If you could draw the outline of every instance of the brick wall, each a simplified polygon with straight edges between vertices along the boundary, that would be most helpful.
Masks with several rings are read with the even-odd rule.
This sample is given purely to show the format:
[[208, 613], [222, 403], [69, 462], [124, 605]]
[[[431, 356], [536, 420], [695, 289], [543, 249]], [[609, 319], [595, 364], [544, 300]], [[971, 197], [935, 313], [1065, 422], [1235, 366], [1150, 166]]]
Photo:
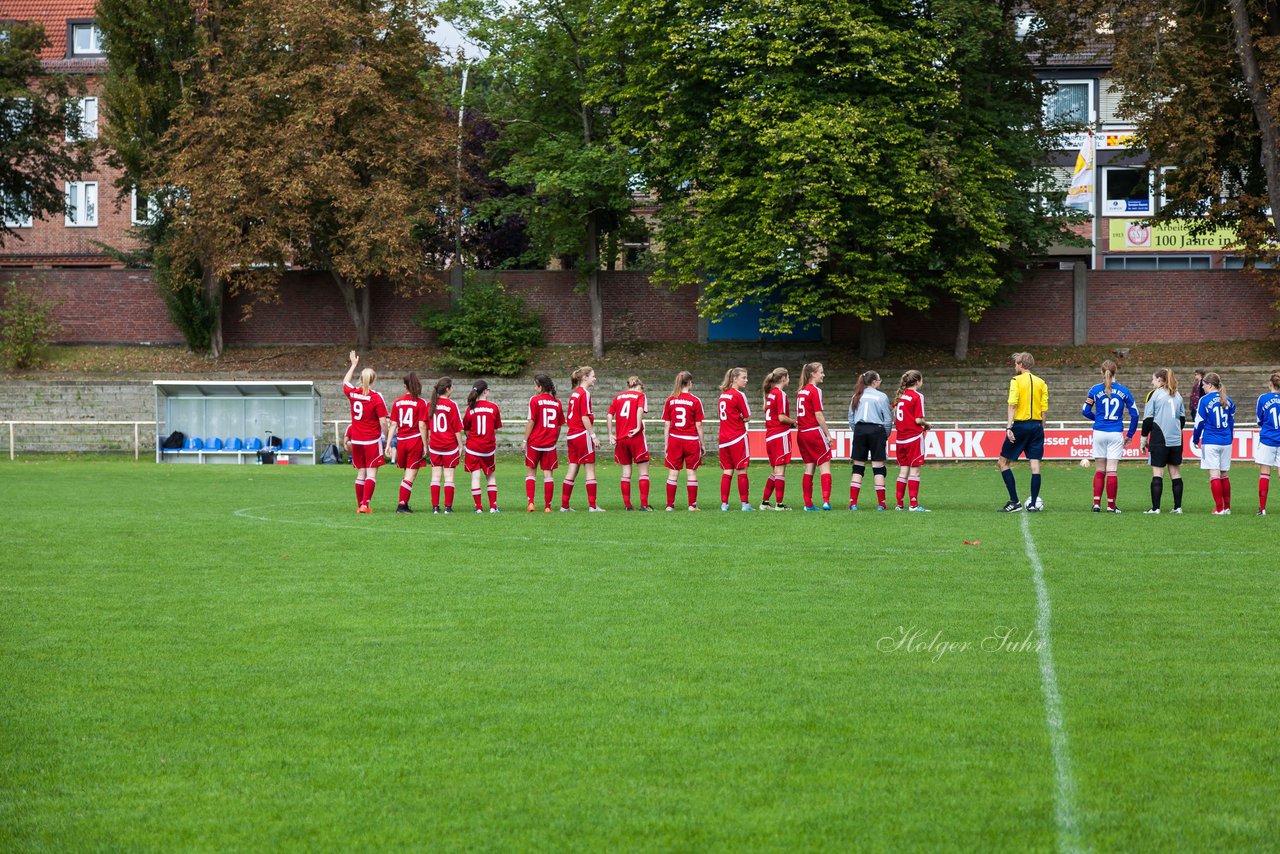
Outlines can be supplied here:
[[185, 339], [169, 319], [167, 308], [147, 271], [96, 269], [49, 269], [45, 270], [0, 270], [0, 285], [13, 281], [21, 288], [35, 292], [54, 305], [53, 316], [61, 328], [55, 340], [60, 343], [182, 344]]

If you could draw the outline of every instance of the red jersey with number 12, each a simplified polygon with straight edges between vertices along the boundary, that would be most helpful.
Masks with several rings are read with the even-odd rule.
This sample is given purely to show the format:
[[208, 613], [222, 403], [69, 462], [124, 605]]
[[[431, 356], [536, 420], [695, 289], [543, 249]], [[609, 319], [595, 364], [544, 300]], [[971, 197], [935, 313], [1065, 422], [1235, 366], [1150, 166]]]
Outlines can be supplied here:
[[915, 441], [923, 434], [924, 428], [917, 423], [917, 419], [924, 419], [924, 405], [922, 395], [917, 390], [908, 389], [903, 391], [894, 408], [895, 429], [897, 436], [896, 441], [900, 444]]
[[704, 411], [700, 399], [690, 393], [686, 392], [666, 399], [662, 419], [670, 423], [669, 437], [678, 439], [699, 440], [700, 436], [696, 424], [704, 420]]
[[781, 388], [775, 387], [769, 391], [765, 404], [765, 418], [766, 438], [788, 432], [790, 428], [779, 420], [779, 415], [789, 415], [789, 403], [785, 392]]
[[551, 451], [556, 449], [561, 427], [565, 424], [564, 412], [558, 399], [548, 394], [537, 394], [529, 400], [529, 419], [533, 424], [528, 440], [529, 448], [538, 451]]
[[745, 439], [747, 434], [746, 422], [750, 419], [749, 405], [743, 392], [737, 389], [731, 388], [721, 394], [718, 401], [719, 417], [719, 429], [718, 446], [723, 447], [731, 446]]
[[811, 383], [800, 390], [797, 394], [797, 428], [801, 431], [816, 429], [819, 427], [816, 414], [823, 411], [821, 390], [815, 385]]
[[421, 398], [415, 398], [407, 394], [393, 402], [391, 419], [397, 424], [397, 440], [400, 441], [420, 437], [419, 422], [427, 422], [428, 414], [426, 401]]
[[589, 391], [585, 388], [580, 387], [573, 390], [569, 398], [568, 413], [566, 419], [566, 439], [573, 439], [583, 435], [587, 432], [583, 425], [582, 420], [585, 415], [589, 424], [594, 424], [594, 418]]
[[645, 394], [639, 391], [630, 390], [618, 394], [609, 405], [608, 414], [614, 416], [616, 433], [618, 439], [626, 438], [640, 425], [642, 414], [647, 411], [647, 400]]
[[496, 452], [496, 432], [502, 425], [499, 408], [489, 400], [478, 400], [474, 407], [467, 409], [463, 416], [463, 426], [466, 432], [466, 450], [474, 455], [481, 456], [490, 456]]
[[366, 394], [361, 387], [343, 384], [344, 393], [349, 400], [352, 424], [350, 441], [354, 444], [373, 444], [379, 441], [382, 434], [380, 418], [390, 417], [384, 400], [380, 393], [371, 390]]

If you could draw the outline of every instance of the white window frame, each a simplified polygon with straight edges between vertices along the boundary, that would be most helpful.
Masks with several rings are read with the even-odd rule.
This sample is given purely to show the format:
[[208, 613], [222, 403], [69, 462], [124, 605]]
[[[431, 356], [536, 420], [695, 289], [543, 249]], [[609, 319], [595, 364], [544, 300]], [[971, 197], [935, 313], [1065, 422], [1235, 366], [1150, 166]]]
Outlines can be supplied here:
[[[70, 34], [69, 44], [71, 56], [103, 56], [101, 31], [95, 22], [75, 22], [70, 25]], [[90, 47], [85, 50], [79, 50], [76, 41], [77, 31], [88, 27], [90, 34]]]
[[131, 193], [131, 224], [141, 226], [154, 224], [158, 211], [158, 206], [154, 196], [143, 195], [144, 206], [144, 216], [139, 218], [139, 194], [137, 188], [132, 188]]
[[[92, 96], [76, 98], [79, 112], [79, 124], [78, 133], [72, 127], [68, 126], [66, 137], [66, 141], [73, 142], [88, 139], [97, 139], [99, 135], [98, 119], [99, 115], [99, 98]], [[92, 121], [88, 118], [92, 104]]]
[[[1086, 124], [1091, 127], [1096, 126], [1097, 122], [1096, 85], [1096, 80], [1089, 78], [1049, 78], [1043, 82], [1059, 87], [1066, 85], [1087, 85], [1087, 100], [1088, 106]], [[1042, 107], [1042, 115], [1047, 123], [1049, 119], [1046, 102]]]
[[[94, 181], [87, 182], [68, 182], [65, 186], [66, 209], [64, 218], [66, 227], [98, 227], [98, 182]], [[71, 201], [73, 187], [77, 188], [79, 196], [83, 201], [78, 210], [74, 208]], [[92, 202], [87, 198], [92, 194]], [[73, 218], [73, 209], [76, 214]]]
[[[1106, 217], [1135, 218], [1153, 215], [1155, 211], [1154, 206], [1155, 202], [1152, 184], [1153, 180], [1152, 170], [1144, 166], [1108, 166], [1100, 168], [1102, 172], [1101, 187], [1101, 216]], [[1108, 195], [1110, 173], [1117, 170], [1139, 170], [1147, 172], [1147, 211], [1113, 210], [1108, 209], [1109, 202]]]
[[3, 222], [5, 227], [12, 229], [33, 227], [33, 216], [29, 210], [24, 219], [20, 220], [11, 218], [8, 213], [9, 203], [9, 197], [5, 195], [0, 197], [0, 204], [4, 209], [4, 217]]
[[[1103, 257], [1103, 270], [1123, 270], [1128, 269], [1128, 263], [1132, 260], [1139, 260], [1154, 264], [1151, 268], [1143, 268], [1148, 271], [1193, 270], [1201, 270], [1212, 269], [1212, 256], [1203, 254], [1160, 254], [1136, 253], [1134, 254], [1108, 254]], [[1173, 260], [1188, 260], [1188, 267], [1161, 267], [1161, 262], [1167, 262]], [[1205, 266], [1190, 266], [1191, 261], [1201, 261]]]

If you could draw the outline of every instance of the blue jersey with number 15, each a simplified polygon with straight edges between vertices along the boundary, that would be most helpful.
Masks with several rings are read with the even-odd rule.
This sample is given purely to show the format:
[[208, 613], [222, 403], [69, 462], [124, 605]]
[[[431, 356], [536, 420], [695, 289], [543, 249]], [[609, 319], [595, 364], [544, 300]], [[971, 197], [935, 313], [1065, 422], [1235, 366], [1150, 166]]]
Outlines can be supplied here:
[[1236, 410], [1235, 402], [1228, 398], [1226, 408], [1219, 406], [1220, 394], [1215, 391], [1204, 395], [1199, 401], [1192, 441], [1197, 444], [1218, 445], [1230, 445], [1233, 440], [1234, 422]]
[[1083, 416], [1092, 420], [1096, 431], [1120, 433], [1124, 431], [1123, 414], [1127, 409], [1130, 422], [1128, 437], [1132, 438], [1138, 426], [1138, 414], [1134, 398], [1131, 393], [1124, 385], [1112, 382], [1110, 396], [1106, 395], [1105, 384], [1097, 383], [1089, 392], [1082, 411]]
[[1261, 430], [1259, 438], [1262, 444], [1272, 447], [1280, 447], [1280, 392], [1267, 392], [1260, 396], [1257, 402], [1256, 413], [1258, 424]]

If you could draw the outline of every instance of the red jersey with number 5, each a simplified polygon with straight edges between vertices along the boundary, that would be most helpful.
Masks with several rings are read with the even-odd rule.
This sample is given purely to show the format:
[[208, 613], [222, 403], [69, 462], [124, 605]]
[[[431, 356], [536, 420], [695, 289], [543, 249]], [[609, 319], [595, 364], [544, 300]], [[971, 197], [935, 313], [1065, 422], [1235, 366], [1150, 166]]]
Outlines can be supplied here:
[[594, 418], [589, 391], [585, 388], [580, 387], [573, 390], [570, 396], [568, 404], [568, 413], [566, 419], [566, 438], [571, 439], [584, 435], [587, 431], [583, 426], [583, 417], [585, 416], [589, 424], [594, 424]]
[[487, 400], [478, 400], [474, 407], [467, 409], [463, 416], [463, 426], [466, 432], [466, 450], [474, 455], [483, 456], [492, 455], [496, 450], [496, 431], [503, 425], [497, 405]]
[[463, 427], [457, 404], [449, 398], [440, 397], [431, 410], [429, 421], [428, 448], [431, 453], [440, 454], [447, 454], [458, 450], [457, 433], [462, 431]]
[[746, 422], [750, 419], [749, 405], [743, 391], [731, 388], [721, 394], [718, 401], [719, 429], [718, 443], [721, 448], [736, 444], [746, 438], [747, 432]]
[[903, 391], [894, 407], [894, 414], [895, 428], [898, 442], [913, 440], [924, 432], [924, 428], [917, 423], [917, 419], [924, 420], [924, 408], [923, 397], [919, 391], [908, 389]]
[[801, 431], [817, 429], [819, 425], [815, 415], [823, 411], [821, 390], [815, 385], [811, 383], [800, 390], [797, 394], [797, 407], [796, 414], [797, 428]]
[[343, 384], [344, 395], [349, 399], [352, 427], [350, 441], [354, 444], [374, 444], [381, 438], [381, 418], [389, 417], [385, 402], [380, 393], [371, 390], [366, 394], [361, 387]]
[[616, 433], [618, 440], [627, 437], [640, 425], [643, 413], [647, 412], [647, 399], [643, 392], [631, 390], [618, 394], [611, 403], [607, 413], [615, 417]]
[[420, 437], [419, 423], [427, 421], [428, 414], [426, 401], [421, 398], [415, 398], [407, 394], [393, 402], [390, 416], [397, 426], [397, 441]]
[[662, 419], [670, 423], [669, 436], [677, 439], [700, 440], [700, 434], [695, 424], [704, 420], [704, 410], [700, 399], [690, 393], [686, 392], [669, 398], [665, 402]]
[[556, 449], [561, 427], [565, 424], [564, 412], [558, 399], [548, 394], [539, 394], [532, 397], [529, 402], [529, 419], [533, 424], [528, 440], [529, 448], [538, 451], [551, 451]]

